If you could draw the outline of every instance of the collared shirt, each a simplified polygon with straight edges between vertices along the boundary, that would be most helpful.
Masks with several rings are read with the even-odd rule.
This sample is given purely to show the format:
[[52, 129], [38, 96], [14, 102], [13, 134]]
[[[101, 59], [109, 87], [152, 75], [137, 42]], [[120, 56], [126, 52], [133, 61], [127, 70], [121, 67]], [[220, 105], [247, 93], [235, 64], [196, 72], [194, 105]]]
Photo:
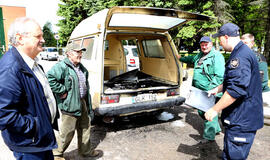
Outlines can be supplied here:
[[229, 59], [226, 63], [226, 67], [224, 77], [223, 88], [223, 92], [227, 91], [231, 97], [235, 98], [237, 100], [229, 106], [222, 110], [221, 118], [223, 123], [225, 127], [230, 126], [238, 126], [244, 131], [254, 131], [258, 129], [263, 127], [264, 123], [263, 122], [263, 112], [262, 91], [258, 63], [256, 57], [251, 49], [241, 41], [234, 47], [234, 48], [230, 55]]
[[[206, 56], [203, 52], [198, 53], [197, 55], [181, 57], [179, 61], [186, 63], [194, 64], [194, 71], [193, 75], [192, 86], [202, 90], [207, 91], [212, 89], [223, 83], [223, 79], [225, 68], [225, 61], [223, 56], [220, 52], [215, 50], [213, 46], [211, 50]], [[221, 93], [216, 96], [221, 97]]]
[[42, 85], [43, 87], [44, 92], [49, 108], [51, 114], [52, 122], [53, 124], [57, 109], [56, 106], [56, 102], [52, 91], [48, 82], [47, 78], [42, 70], [38, 65], [38, 58], [34, 58], [36, 59], [34, 60], [28, 56], [24, 53], [21, 53], [19, 52], [25, 62], [34, 73], [35, 75], [38, 79]]
[[80, 96], [82, 98], [84, 98], [87, 92], [86, 82], [86, 78], [84, 74], [81, 70], [78, 64], [76, 67], [74, 64], [73, 67], [77, 75], [79, 80], [79, 84]]

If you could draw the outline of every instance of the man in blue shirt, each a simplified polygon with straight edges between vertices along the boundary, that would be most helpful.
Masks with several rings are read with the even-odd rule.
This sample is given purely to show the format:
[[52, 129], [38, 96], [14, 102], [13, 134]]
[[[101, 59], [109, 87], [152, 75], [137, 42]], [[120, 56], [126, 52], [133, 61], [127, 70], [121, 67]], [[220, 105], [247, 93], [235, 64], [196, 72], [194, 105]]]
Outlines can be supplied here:
[[3, 56], [0, 60], [0, 125], [0, 129], [5, 143], [13, 153], [14, 157], [18, 160], [54, 160], [52, 149], [57, 148], [56, 138], [54, 134], [53, 127], [57, 128], [57, 111], [54, 97], [49, 85], [48, 81], [41, 67], [37, 62], [36, 56], [43, 50], [42, 46], [44, 43], [43, 33], [38, 23], [33, 19], [25, 17], [18, 17], [11, 25], [8, 34], [9, 41], [12, 46]]
[[221, 119], [225, 128], [224, 143], [224, 148], [222, 156], [223, 159], [247, 159], [248, 155], [256, 134], [257, 130], [263, 127], [262, 90], [259, 69], [256, 57], [252, 50], [240, 40], [239, 32], [239, 28], [236, 24], [228, 23], [223, 25], [217, 33], [212, 37], [219, 37], [220, 44], [224, 49], [224, 50], [232, 53], [226, 63], [223, 84], [214, 89], [209, 91], [209, 94], [214, 94], [223, 91], [223, 95], [219, 101], [210, 109], [205, 114], [205, 118], [210, 121], [220, 112], [222, 111]]

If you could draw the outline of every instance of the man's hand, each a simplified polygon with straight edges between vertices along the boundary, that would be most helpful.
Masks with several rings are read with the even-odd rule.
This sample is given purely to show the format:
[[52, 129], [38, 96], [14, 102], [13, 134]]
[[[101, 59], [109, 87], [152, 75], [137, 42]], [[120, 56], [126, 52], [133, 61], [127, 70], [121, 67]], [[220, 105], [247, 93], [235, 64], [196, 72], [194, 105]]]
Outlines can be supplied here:
[[66, 98], [68, 93], [66, 91], [64, 94], [60, 95], [60, 99], [65, 99]]
[[204, 115], [206, 119], [206, 120], [210, 121], [214, 120], [212, 119], [218, 115], [218, 112], [216, 111], [212, 108], [208, 110]]
[[212, 95], [216, 95], [218, 92], [218, 87], [215, 88], [206, 92], [208, 92], [208, 97], [210, 97]]

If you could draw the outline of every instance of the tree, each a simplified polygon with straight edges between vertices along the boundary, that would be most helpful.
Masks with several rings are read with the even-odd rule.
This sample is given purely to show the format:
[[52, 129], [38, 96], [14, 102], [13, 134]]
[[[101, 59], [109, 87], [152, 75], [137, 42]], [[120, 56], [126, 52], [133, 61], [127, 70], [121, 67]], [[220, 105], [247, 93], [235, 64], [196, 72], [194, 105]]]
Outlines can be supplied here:
[[54, 37], [54, 33], [52, 31], [52, 24], [49, 22], [47, 22], [43, 27], [43, 37], [45, 41], [45, 44], [43, 44], [47, 47], [52, 47], [54, 46], [55, 48], [57, 41], [56, 43], [56, 39]]
[[77, 24], [87, 17], [88, 17], [87, 12], [87, 11], [84, 6], [85, 6], [85, 0], [61, 0], [62, 3], [59, 4], [59, 10], [57, 11], [57, 15], [62, 17], [64, 19], [61, 19], [57, 25], [58, 25], [60, 29], [59, 29], [58, 33], [60, 37], [59, 42], [62, 46], [65, 46], [68, 40], [70, 35]]
[[[182, 26], [177, 30], [179, 30], [175, 38], [175, 41], [178, 42], [178, 50], [181, 46], [185, 46], [185, 48], [188, 48], [188, 51], [191, 52], [200, 48], [199, 43], [200, 38], [203, 36], [209, 36], [214, 33], [216, 32], [216, 28], [220, 25], [215, 17], [215, 13], [213, 11], [215, 6], [213, 1], [199, 0], [178, 0], [177, 3], [178, 7], [185, 11], [188, 11], [198, 13], [212, 17], [213, 17], [211, 21], [207, 22], [197, 21], [191, 21]], [[183, 41], [181, 42], [179, 44], [179, 41]]]
[[269, 63], [270, 61], [269, 59], [270, 55], [270, 2], [267, 0], [265, 0], [266, 4], [268, 7], [268, 12], [267, 16], [268, 15], [267, 19], [266, 28], [266, 36], [265, 40], [266, 39], [265, 41], [264, 54], [266, 58], [268, 61]]
[[59, 21], [58, 26], [60, 27], [59, 32], [60, 39], [59, 41], [62, 45], [66, 44], [68, 40], [70, 35], [75, 27], [79, 23], [84, 19], [103, 9], [108, 8], [110, 8], [114, 6], [143, 6], [154, 7], [169, 8], [173, 7], [174, 4], [172, 0], [172, 2], [168, 2], [165, 0], [129, 0], [130, 1], [124, 0], [60, 0], [61, 2], [59, 5], [59, 9], [57, 13], [57, 14], [63, 18]]

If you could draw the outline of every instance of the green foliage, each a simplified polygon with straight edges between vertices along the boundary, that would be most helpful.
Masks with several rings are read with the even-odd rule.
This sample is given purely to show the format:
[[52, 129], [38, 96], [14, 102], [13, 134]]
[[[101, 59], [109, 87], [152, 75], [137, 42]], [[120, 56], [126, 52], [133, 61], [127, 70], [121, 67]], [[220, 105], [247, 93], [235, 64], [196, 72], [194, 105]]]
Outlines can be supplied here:
[[58, 16], [60, 16], [64, 19], [59, 20], [58, 26], [60, 27], [59, 34], [60, 38], [59, 42], [63, 47], [66, 44], [73, 30], [78, 24], [80, 22], [84, 19], [92, 15], [97, 12], [106, 8], [110, 8], [114, 6], [142, 6], [153, 7], [168, 8], [172, 8], [175, 4], [173, 0], [169, 2], [165, 0], [149, 0], [151, 1], [143, 0], [128, 0], [130, 1], [122, 0], [60, 0], [62, 4], [59, 4]]
[[76, 25], [84, 19], [88, 17], [87, 12], [87, 8], [85, 8], [85, 0], [61, 0], [61, 4], [59, 4], [59, 9], [57, 13], [57, 14], [63, 18], [59, 21], [58, 25], [60, 28], [59, 33], [60, 39], [59, 41], [62, 46], [64, 46], [68, 40], [69, 37]]
[[55, 47], [57, 42], [56, 43], [56, 39], [54, 37], [54, 33], [52, 31], [52, 24], [49, 22], [47, 22], [43, 27], [43, 37], [45, 41], [45, 42], [44, 46], [49, 47]]
[[[250, 33], [254, 35], [256, 45], [260, 50], [262, 46], [263, 48], [263, 44], [266, 39], [268, 33], [266, 28], [270, 25], [267, 19], [270, 15], [268, 15], [269, 6], [269, 0], [237, 0], [239, 1], [233, 0], [225, 0], [230, 4], [231, 8], [230, 12], [234, 18], [232, 22], [237, 24], [240, 27], [242, 34], [246, 33]], [[268, 46], [270, 45], [269, 43]]]
[[179, 50], [183, 47], [191, 52], [200, 48], [199, 47], [198, 42], [201, 37], [206, 35], [209, 36], [215, 33], [221, 25], [228, 22], [232, 22], [239, 25], [243, 33], [252, 33], [255, 37], [256, 44], [260, 49], [266, 41], [267, 27], [270, 25], [267, 20], [269, 7], [269, 0], [60, 0], [59, 9], [57, 14], [63, 18], [59, 21], [58, 26], [60, 27], [59, 34], [60, 38], [59, 43], [64, 47], [75, 26], [84, 19], [103, 9], [115, 6], [140, 6], [178, 9], [186, 11], [198, 13], [212, 17], [216, 17], [207, 22], [188, 22], [178, 28], [173, 29], [170, 33]]

